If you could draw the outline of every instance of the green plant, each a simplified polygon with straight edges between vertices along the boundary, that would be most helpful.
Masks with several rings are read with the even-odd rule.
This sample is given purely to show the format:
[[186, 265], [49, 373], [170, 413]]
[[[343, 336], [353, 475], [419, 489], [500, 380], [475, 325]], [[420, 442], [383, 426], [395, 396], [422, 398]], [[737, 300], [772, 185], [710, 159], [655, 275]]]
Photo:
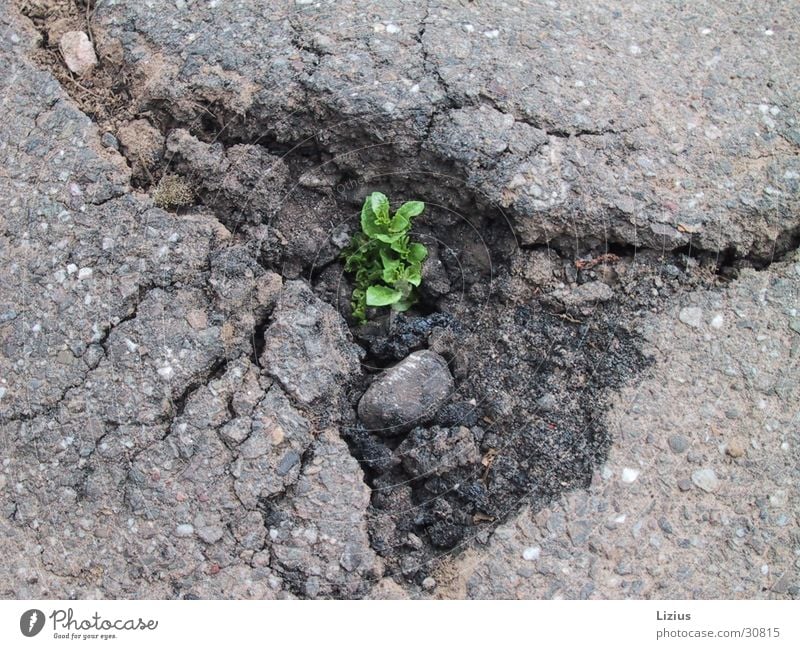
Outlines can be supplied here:
[[410, 241], [409, 233], [413, 218], [422, 213], [425, 207], [424, 203], [417, 201], [405, 202], [391, 215], [388, 197], [379, 192], [374, 192], [366, 198], [361, 213], [361, 232], [353, 236], [351, 242], [342, 252], [346, 271], [354, 274], [355, 284], [351, 302], [352, 314], [361, 323], [366, 322], [366, 307], [390, 306], [397, 311], [405, 311], [417, 301], [416, 289], [422, 281], [421, 266], [428, 253], [424, 244]]

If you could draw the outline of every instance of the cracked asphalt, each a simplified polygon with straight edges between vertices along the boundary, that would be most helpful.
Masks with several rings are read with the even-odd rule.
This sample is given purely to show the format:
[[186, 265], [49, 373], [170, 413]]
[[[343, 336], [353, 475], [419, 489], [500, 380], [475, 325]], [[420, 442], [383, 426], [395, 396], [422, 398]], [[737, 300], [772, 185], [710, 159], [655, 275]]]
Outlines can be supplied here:
[[[800, 597], [798, 321], [800, 148], [797, 42], [798, 8], [787, 2], [705, 4], [677, 9], [667, 1], [631, 9], [624, 4], [391, 2], [164, 3], [158, 11], [138, 2], [100, 2], [85, 25], [59, 1], [0, 7], [0, 100], [5, 118], [0, 133], [0, 514], [0, 591], [4, 598], [765, 598]], [[569, 490], [542, 507], [528, 502], [443, 556], [428, 575], [414, 582], [375, 549], [370, 480], [342, 434], [355, 418], [353, 399], [369, 377], [337, 297], [343, 289], [323, 274], [335, 265], [337, 229], [364, 194], [387, 183], [398, 192], [421, 192], [444, 216], [430, 236], [461, 228], [447, 214], [464, 214], [504, 264], [502, 229], [528, 252], [557, 251], [574, 271], [576, 257], [611, 246], [634, 267], [641, 250], [664, 255], [704, 254], [735, 270], [735, 279], [664, 290], [670, 256], [646, 286], [667, 303], [630, 312], [652, 365], [632, 384], [612, 388], [602, 424], [611, 434], [611, 450], [586, 487]], [[522, 302], [545, 293], [584, 308], [601, 282], [533, 269], [509, 289]], [[59, 58], [41, 59], [64, 24], [89, 30], [101, 63], [94, 77], [70, 78]], [[179, 172], [199, 199], [188, 209], [157, 208], [152, 195], [165, 172]], [[478, 276], [482, 261], [465, 246], [463, 267]], [[477, 301], [491, 281], [467, 294]]]

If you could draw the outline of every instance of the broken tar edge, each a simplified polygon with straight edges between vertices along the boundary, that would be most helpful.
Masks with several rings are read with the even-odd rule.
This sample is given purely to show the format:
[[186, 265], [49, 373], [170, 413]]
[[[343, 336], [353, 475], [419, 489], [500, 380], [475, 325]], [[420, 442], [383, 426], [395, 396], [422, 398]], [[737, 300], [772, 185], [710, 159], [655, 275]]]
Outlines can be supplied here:
[[52, 619], [54, 631], [83, 631], [96, 630], [101, 631], [120, 630], [141, 631], [154, 630], [158, 627], [158, 620], [145, 620], [141, 618], [119, 619], [106, 619], [96, 612], [93, 616], [87, 619], [75, 618], [72, 608], [66, 610], [56, 609], [48, 616]]

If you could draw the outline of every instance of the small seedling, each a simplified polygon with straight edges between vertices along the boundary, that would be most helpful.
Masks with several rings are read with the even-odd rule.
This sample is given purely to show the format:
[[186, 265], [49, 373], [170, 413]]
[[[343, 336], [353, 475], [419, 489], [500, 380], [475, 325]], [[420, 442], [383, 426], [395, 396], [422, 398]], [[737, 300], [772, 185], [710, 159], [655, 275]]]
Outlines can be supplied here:
[[418, 301], [416, 290], [422, 280], [421, 267], [428, 253], [424, 244], [410, 241], [409, 233], [413, 218], [422, 213], [425, 207], [424, 203], [419, 201], [405, 202], [391, 215], [388, 197], [378, 191], [366, 197], [361, 213], [361, 232], [355, 235], [342, 254], [345, 261], [345, 270], [355, 275], [355, 285], [351, 301], [352, 314], [360, 324], [366, 322], [366, 308], [389, 306], [396, 311], [405, 311]]

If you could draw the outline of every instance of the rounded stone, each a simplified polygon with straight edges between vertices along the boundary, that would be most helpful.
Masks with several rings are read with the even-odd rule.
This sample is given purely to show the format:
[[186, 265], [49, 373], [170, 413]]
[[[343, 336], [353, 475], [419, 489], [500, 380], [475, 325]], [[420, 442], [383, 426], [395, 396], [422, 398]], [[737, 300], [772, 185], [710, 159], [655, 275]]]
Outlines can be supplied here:
[[728, 443], [726, 448], [726, 452], [730, 457], [734, 458], [738, 458], [744, 455], [746, 450], [745, 445], [741, 439], [737, 438], [732, 438]]
[[678, 454], [682, 453], [686, 451], [688, 447], [688, 441], [685, 437], [681, 435], [676, 434], [669, 437], [668, 442], [670, 448], [674, 453]]
[[59, 43], [61, 53], [68, 68], [74, 73], [81, 76], [93, 69], [97, 65], [98, 61], [93, 46], [86, 33], [82, 31], [70, 31], [63, 34]]
[[362, 397], [358, 405], [358, 416], [367, 428], [385, 436], [393, 436], [406, 432], [416, 426], [431, 420], [439, 408], [453, 391], [454, 382], [444, 358], [429, 349], [413, 353], [393, 367], [387, 370], [373, 382]]
[[436, 586], [436, 582], [434, 578], [430, 577], [427, 577], [423, 580], [422, 585], [423, 589], [427, 590], [431, 590], [435, 588]]

